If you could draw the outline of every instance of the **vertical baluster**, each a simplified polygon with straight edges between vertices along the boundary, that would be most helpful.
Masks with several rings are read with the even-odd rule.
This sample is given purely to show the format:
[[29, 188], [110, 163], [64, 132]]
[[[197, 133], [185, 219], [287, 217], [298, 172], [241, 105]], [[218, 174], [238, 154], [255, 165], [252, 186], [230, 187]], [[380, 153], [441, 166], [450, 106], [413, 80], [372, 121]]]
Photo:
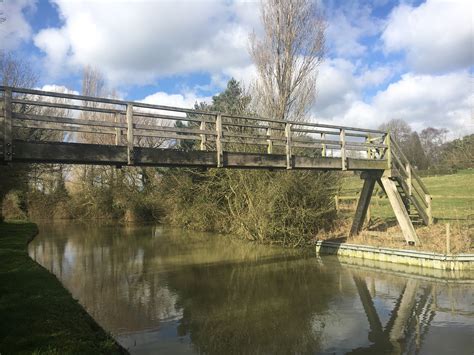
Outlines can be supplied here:
[[388, 131], [385, 137], [386, 153], [388, 169], [390, 174], [391, 174], [392, 165], [391, 148], [391, 141], [390, 134]]
[[286, 153], [287, 169], [292, 169], [292, 146], [291, 133], [292, 135], [291, 129], [291, 125], [290, 123], [286, 123], [285, 127], [286, 145]]
[[267, 152], [268, 154], [272, 154], [273, 150], [273, 143], [271, 139], [271, 127], [268, 127], [266, 131], [267, 141], [268, 145], [267, 146]]
[[217, 167], [222, 167], [223, 165], [223, 157], [222, 136], [222, 117], [220, 113], [216, 115], [216, 135], [217, 133], [216, 140], [217, 161]]
[[340, 129], [340, 142], [341, 160], [342, 170], [347, 170], [346, 161], [346, 147], [345, 149], [346, 142], [345, 135], [345, 131], [344, 129]]
[[426, 213], [428, 217], [428, 225], [430, 225], [433, 223], [432, 210], [432, 200], [431, 195], [427, 194], [425, 194], [425, 200], [427, 205], [426, 212]]
[[[203, 134], [200, 134], [201, 139], [200, 146], [200, 150], [202, 151], [206, 150], [207, 137], [205, 133], [201, 133]], [[200, 126], [200, 130], [203, 131], [207, 130], [206, 129], [206, 123], [204, 119], [201, 122]]]
[[[324, 143], [322, 143], [322, 148], [321, 155], [322, 157], [326, 157], [326, 144]], [[326, 140], [326, 135], [325, 133], [321, 133], [321, 140]]]
[[370, 145], [371, 143], [371, 137], [370, 133], [369, 133], [366, 138], [367, 150], [367, 157], [368, 159], [372, 159], [372, 150]]
[[127, 151], [128, 165], [133, 165], [134, 163], [134, 146], [133, 139], [134, 141], [133, 128], [133, 105], [131, 104], [127, 104], [126, 116], [127, 122]]
[[4, 128], [2, 133], [3, 137], [3, 152], [5, 161], [11, 161], [13, 152], [12, 151], [12, 92], [12, 88], [6, 88], [4, 92], [4, 116], [3, 120]]
[[[115, 144], [116, 146], [120, 145], [121, 139], [121, 129], [120, 127], [116, 127], [115, 130]], [[120, 114], [118, 113], [114, 113], [114, 122], [116, 123], [120, 123]]]

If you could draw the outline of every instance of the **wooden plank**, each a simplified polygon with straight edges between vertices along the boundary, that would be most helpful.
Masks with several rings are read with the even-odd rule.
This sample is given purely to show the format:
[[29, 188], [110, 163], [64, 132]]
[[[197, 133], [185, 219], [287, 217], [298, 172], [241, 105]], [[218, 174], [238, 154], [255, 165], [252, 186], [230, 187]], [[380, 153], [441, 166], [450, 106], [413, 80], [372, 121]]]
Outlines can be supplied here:
[[285, 127], [286, 147], [286, 168], [288, 169], [292, 169], [292, 140], [291, 125], [290, 123], [286, 123]]
[[372, 175], [368, 175], [364, 180], [362, 190], [359, 197], [357, 206], [350, 232], [350, 236], [358, 235], [362, 229], [365, 220], [372, 195], [376, 181], [381, 176]]
[[[322, 144], [322, 148], [321, 153], [322, 157], [326, 157], [326, 144]], [[326, 140], [326, 133], [321, 133], [321, 140]]]
[[12, 160], [13, 152], [13, 148], [12, 141], [13, 137], [12, 126], [12, 89], [6, 89], [4, 93], [4, 111], [3, 130], [4, 131], [0, 133], [3, 135], [3, 149], [4, 161], [8, 162]]
[[[27, 142], [15, 140], [15, 154], [13, 162], [61, 163], [76, 164], [128, 165], [128, 147], [111, 145], [103, 145], [63, 142]], [[215, 167], [217, 163], [217, 155], [215, 151], [190, 151], [186, 152], [170, 149], [146, 148], [134, 146], [134, 153], [135, 159], [134, 165], [187, 167]], [[224, 166], [231, 168], [278, 169], [286, 169], [286, 154], [239, 153], [224, 152], [223, 157]], [[341, 163], [340, 158], [306, 157], [294, 156], [294, 168], [312, 170], [340, 170]]]
[[346, 146], [345, 137], [345, 131], [346, 130], [342, 129], [340, 131], [340, 142], [341, 160], [342, 166], [341, 164], [342, 171], [347, 170], [346, 163], [346, 151], [345, 144]]
[[[203, 133], [199, 136], [201, 137], [200, 146], [200, 150], [202, 151], [206, 150], [206, 146], [207, 142], [206, 135], [207, 134]], [[206, 122], [204, 121], [202, 121], [200, 125], [201, 132], [202, 131], [206, 131]]]
[[[127, 125], [124, 123], [104, 121], [90, 120], [86, 119], [72, 118], [55, 116], [45, 115], [25, 114], [17, 113], [13, 113], [13, 118], [19, 120], [24, 120], [36, 122], [48, 122], [62, 124], [69, 124], [87, 126], [91, 126], [119, 128], [127, 128]], [[117, 111], [114, 115], [121, 115]]]
[[388, 197], [393, 210], [404, 237], [408, 244], [419, 244], [420, 242], [417, 235], [401, 197], [397, 190], [395, 182], [391, 180], [388, 177], [384, 176], [379, 180], [381, 182]]
[[50, 122], [44, 122], [26, 121], [13, 119], [13, 127], [18, 128], [28, 128], [39, 129], [60, 131], [73, 132], [91, 133], [102, 134], [115, 134], [115, 128], [101, 127], [91, 126], [77, 125], [61, 124]]
[[[121, 139], [121, 129], [117, 127], [116, 129], [115, 127], [115, 145], [120, 145]], [[120, 115], [116, 113], [115, 115], [114, 113], [114, 123], [116, 124], [120, 123]]]
[[377, 160], [361, 159], [351, 158], [347, 158], [346, 160], [346, 164], [347, 170], [383, 170], [387, 167], [387, 163], [385, 159]]
[[266, 131], [267, 139], [268, 137], [267, 141], [268, 145], [267, 146], [267, 152], [268, 154], [272, 154], [273, 152], [273, 142], [271, 138], [271, 129], [269, 126]]
[[133, 165], [134, 163], [134, 150], [133, 119], [133, 105], [128, 103], [126, 112], [127, 128], [127, 164], [129, 165]]
[[222, 138], [223, 134], [222, 129], [222, 116], [221, 114], [217, 114], [216, 119], [216, 143], [217, 163], [217, 167], [223, 167], [223, 149]]

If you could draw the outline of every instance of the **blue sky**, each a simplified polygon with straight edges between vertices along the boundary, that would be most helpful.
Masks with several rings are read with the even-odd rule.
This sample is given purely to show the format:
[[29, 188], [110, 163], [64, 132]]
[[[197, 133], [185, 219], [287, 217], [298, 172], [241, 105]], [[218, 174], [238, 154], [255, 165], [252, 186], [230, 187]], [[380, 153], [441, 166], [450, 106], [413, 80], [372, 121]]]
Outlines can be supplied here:
[[[23, 58], [28, 58], [39, 75], [38, 87], [48, 89], [63, 87], [79, 92], [83, 67], [90, 64], [102, 72], [109, 87], [115, 89], [123, 98], [179, 106], [192, 106], [195, 101], [208, 100], [223, 89], [228, 79], [233, 76], [249, 87], [255, 79], [255, 70], [248, 52], [248, 37], [253, 31], [258, 35], [261, 30], [258, 1], [228, 0], [127, 1], [99, 0], [95, 1], [53, 0], [0, 0], [0, 8], [7, 20], [0, 26], [0, 47]], [[405, 119], [417, 131], [429, 126], [449, 128], [452, 139], [474, 131], [473, 105], [474, 25], [474, 2], [467, 0], [392, 1], [387, 0], [357, 1], [319, 0], [319, 6], [327, 21], [326, 41], [327, 53], [325, 60], [319, 68], [317, 101], [311, 111], [311, 120], [365, 127], [374, 127], [393, 118]]]

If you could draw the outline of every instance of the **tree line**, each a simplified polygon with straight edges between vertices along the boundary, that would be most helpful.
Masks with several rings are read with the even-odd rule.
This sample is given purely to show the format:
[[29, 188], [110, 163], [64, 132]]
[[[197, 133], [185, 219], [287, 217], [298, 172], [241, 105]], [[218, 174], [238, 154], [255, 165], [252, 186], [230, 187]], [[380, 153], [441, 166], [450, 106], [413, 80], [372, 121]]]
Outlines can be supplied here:
[[472, 134], [450, 141], [446, 140], [449, 132], [446, 128], [438, 128], [430, 127], [423, 129], [420, 133], [413, 131], [407, 122], [401, 119], [393, 119], [388, 122], [380, 126], [379, 128], [390, 132], [392, 138], [396, 140], [405, 155], [409, 160], [413, 166], [422, 171], [428, 170], [441, 171], [446, 171], [460, 169], [474, 168], [474, 135]]

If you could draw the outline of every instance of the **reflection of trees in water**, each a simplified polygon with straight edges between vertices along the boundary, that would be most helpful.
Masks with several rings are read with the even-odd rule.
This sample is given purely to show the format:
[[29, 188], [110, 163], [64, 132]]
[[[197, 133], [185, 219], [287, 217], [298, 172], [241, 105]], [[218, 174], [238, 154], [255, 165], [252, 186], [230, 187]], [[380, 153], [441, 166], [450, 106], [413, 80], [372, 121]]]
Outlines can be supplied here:
[[183, 317], [178, 330], [181, 336], [189, 334], [192, 342], [200, 353], [302, 353], [318, 351], [320, 342], [319, 334], [312, 331], [312, 322], [315, 314], [323, 314], [328, 308], [328, 304], [337, 288], [337, 283], [334, 274], [321, 272], [313, 259], [296, 259], [292, 257], [251, 263], [222, 263], [215, 265], [191, 266], [179, 272], [168, 274], [168, 282], [178, 296], [178, 301], [183, 310]]
[[[160, 273], [147, 273], [148, 263], [153, 260], [153, 254], [156, 249], [149, 233], [144, 234], [143, 230], [118, 228], [112, 227], [105, 227], [69, 226], [66, 230], [55, 226], [53, 232], [42, 227], [42, 234], [53, 233], [58, 237], [37, 239], [30, 247], [30, 254], [56, 274], [71, 292], [85, 307], [92, 316], [99, 321], [105, 328], [114, 332], [121, 330], [140, 330], [158, 326], [158, 320], [176, 315], [175, 305], [175, 296], [165, 288], [160, 287], [162, 280]], [[66, 256], [70, 253], [71, 257]]]
[[366, 317], [369, 330], [366, 339], [346, 339], [344, 346], [356, 353], [416, 353], [423, 345], [423, 341], [433, 319], [438, 312], [456, 312], [470, 308], [472, 291], [456, 287], [435, 287], [432, 283], [405, 277], [345, 267], [337, 262], [322, 262], [314, 258], [303, 258], [297, 253], [205, 234], [188, 233], [178, 230], [163, 230], [149, 227], [135, 228], [86, 226], [61, 228], [55, 225], [51, 232], [42, 227], [43, 235], [50, 233], [56, 236], [36, 239], [30, 247], [30, 254], [55, 273], [98, 321], [107, 329], [115, 333], [159, 328], [161, 319], [180, 319], [176, 335], [188, 335], [197, 351], [207, 353], [301, 353], [322, 351], [336, 339], [339, 329], [351, 329], [347, 322], [346, 313], [338, 313], [338, 308], [342, 303], [349, 304], [357, 297], [366, 313], [358, 314], [355, 322], [363, 325]]

